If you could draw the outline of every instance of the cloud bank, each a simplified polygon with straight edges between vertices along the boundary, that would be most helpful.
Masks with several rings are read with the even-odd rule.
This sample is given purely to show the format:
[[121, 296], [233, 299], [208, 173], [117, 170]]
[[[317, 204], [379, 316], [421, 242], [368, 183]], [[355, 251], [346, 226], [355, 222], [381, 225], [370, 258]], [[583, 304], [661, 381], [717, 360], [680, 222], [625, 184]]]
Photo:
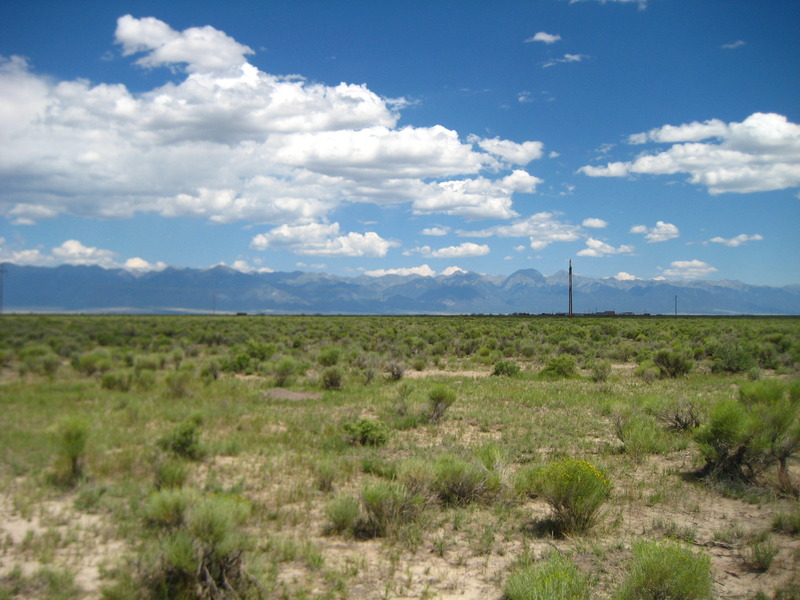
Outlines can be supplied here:
[[763, 192], [800, 186], [800, 125], [790, 122], [785, 116], [772, 113], [754, 113], [741, 122], [726, 123], [716, 119], [703, 122], [694, 122], [677, 126], [668, 125], [643, 133], [633, 134], [628, 140], [630, 144], [661, 143], [673, 144], [665, 151], [642, 154], [632, 161], [608, 163], [604, 166], [584, 166], [578, 171], [591, 177], [621, 177], [639, 174], [659, 175], [688, 174], [690, 183], [706, 187], [710, 194]]
[[[221, 223], [243, 222], [293, 228], [286, 231], [269, 230], [253, 238], [253, 248], [280, 245], [297, 253], [336, 256], [381, 256], [394, 245], [374, 232], [342, 233], [327, 223], [332, 212], [345, 203], [406, 204], [414, 214], [447, 214], [469, 219], [509, 219], [518, 216], [512, 207], [515, 194], [533, 194], [541, 180], [521, 168], [542, 156], [542, 142], [463, 137], [440, 124], [428, 127], [398, 126], [399, 112], [406, 101], [381, 97], [366, 86], [344, 83], [332, 86], [265, 73], [247, 61], [253, 50], [211, 26], [176, 31], [159, 19], [124, 16], [118, 20], [114, 39], [122, 55], [142, 69], [166, 68], [174, 72], [174, 81], [139, 94], [120, 84], [93, 84], [86, 80], [58, 81], [35, 73], [23, 57], [0, 58], [0, 183], [4, 190], [0, 212], [18, 226], [66, 215], [100, 219], [121, 219], [148, 212], [165, 217], [193, 217]], [[304, 245], [285, 242], [293, 236], [305, 234]]]

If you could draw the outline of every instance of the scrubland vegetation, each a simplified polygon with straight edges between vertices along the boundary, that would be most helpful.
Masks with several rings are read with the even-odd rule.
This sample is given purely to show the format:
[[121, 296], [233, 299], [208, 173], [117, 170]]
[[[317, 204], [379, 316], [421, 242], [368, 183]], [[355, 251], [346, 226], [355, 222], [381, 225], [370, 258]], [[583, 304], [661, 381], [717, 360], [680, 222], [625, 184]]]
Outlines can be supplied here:
[[784, 318], [287, 317], [2, 316], [0, 324], [0, 598], [103, 598], [109, 600], [177, 598], [394, 599], [781, 599], [800, 598], [800, 319]]

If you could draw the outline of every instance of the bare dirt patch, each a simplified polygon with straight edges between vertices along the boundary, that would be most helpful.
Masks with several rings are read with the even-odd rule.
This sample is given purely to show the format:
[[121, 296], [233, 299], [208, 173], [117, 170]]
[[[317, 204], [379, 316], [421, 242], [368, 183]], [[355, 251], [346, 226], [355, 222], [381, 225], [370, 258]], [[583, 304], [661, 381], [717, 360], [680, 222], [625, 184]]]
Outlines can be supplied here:
[[271, 389], [264, 391], [263, 394], [266, 399], [277, 400], [299, 401], [308, 400], [316, 400], [322, 397], [322, 394], [318, 392], [303, 392], [290, 390], [283, 388], [271, 388]]

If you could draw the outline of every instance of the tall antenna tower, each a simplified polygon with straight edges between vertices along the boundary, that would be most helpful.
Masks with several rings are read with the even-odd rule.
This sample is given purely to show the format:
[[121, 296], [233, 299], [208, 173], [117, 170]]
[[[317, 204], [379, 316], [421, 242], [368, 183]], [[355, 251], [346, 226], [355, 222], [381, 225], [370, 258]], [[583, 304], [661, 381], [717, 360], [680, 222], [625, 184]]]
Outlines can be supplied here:
[[572, 318], [573, 316], [573, 277], [572, 262], [570, 258], [569, 263], [569, 317]]

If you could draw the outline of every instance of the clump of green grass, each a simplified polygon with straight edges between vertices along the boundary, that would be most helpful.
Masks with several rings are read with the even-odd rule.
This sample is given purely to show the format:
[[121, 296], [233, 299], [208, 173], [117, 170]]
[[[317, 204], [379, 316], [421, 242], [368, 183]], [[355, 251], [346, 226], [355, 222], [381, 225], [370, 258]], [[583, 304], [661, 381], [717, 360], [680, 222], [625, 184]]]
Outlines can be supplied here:
[[539, 563], [522, 569], [511, 575], [504, 588], [504, 600], [589, 600], [592, 589], [588, 579], [569, 558], [559, 553], [552, 553], [547, 559]]
[[456, 400], [456, 391], [443, 385], [438, 385], [431, 390], [428, 395], [429, 404], [428, 419], [429, 423], [434, 424], [439, 423], [445, 413]]
[[54, 476], [54, 481], [62, 485], [71, 486], [78, 482], [84, 475], [85, 450], [89, 436], [89, 428], [86, 422], [78, 417], [72, 417], [59, 424], [57, 436], [57, 446], [58, 456]]
[[479, 500], [485, 495], [488, 489], [487, 482], [489, 478], [489, 472], [480, 465], [465, 460], [453, 455], [446, 454], [437, 458], [433, 466], [434, 479], [433, 484], [436, 495], [445, 505], [455, 506], [464, 505]]
[[713, 578], [711, 574], [709, 557], [701, 553], [695, 553], [683, 546], [674, 542], [664, 543], [646, 541], [633, 544], [633, 557], [627, 574], [614, 596], [614, 600], [663, 600], [667, 599], [694, 600], [706, 600], [711, 598]]

